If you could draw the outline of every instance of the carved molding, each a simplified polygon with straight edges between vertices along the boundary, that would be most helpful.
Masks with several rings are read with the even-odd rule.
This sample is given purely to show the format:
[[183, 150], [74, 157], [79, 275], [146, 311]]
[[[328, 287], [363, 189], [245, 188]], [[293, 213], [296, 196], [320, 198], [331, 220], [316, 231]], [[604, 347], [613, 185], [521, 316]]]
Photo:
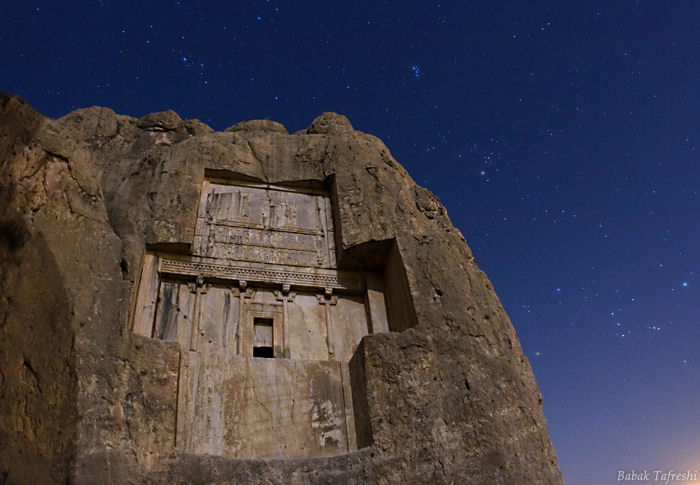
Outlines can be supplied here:
[[220, 264], [202, 261], [178, 259], [172, 259], [165, 257], [161, 257], [159, 263], [159, 272], [177, 275], [199, 276], [229, 280], [245, 281], [244, 285], [251, 282], [280, 284], [284, 286], [331, 289], [353, 292], [361, 292], [365, 289], [361, 272], [324, 269], [313, 269], [282, 267], [269, 264], [258, 264], [254, 267], [242, 263]]

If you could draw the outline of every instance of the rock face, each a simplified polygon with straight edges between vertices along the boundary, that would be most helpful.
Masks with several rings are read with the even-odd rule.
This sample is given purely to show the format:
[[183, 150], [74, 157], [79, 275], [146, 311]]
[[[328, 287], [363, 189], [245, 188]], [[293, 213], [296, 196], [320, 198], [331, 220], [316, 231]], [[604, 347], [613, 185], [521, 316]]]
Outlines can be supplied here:
[[327, 112], [318, 117], [306, 131], [289, 135], [283, 125], [267, 120], [241, 121], [222, 133], [168, 110], [136, 119], [97, 107], [79, 110], [55, 121], [38, 114], [15, 95], [0, 99], [0, 483], [384, 483], [563, 483], [543, 415], [539, 390], [513, 329], [489, 281], [476, 265], [464, 239], [433, 194], [417, 185], [377, 138], [355, 130], [346, 117]]

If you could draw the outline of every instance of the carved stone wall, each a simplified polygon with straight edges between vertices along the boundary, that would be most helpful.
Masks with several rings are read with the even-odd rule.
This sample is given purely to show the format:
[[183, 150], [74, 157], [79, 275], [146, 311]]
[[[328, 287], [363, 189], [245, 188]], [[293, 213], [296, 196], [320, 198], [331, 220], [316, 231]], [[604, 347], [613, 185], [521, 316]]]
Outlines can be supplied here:
[[177, 403], [175, 447], [188, 451], [235, 457], [300, 456], [330, 455], [357, 449], [352, 390], [347, 364], [365, 334], [389, 330], [382, 273], [337, 270], [331, 202], [325, 191], [317, 190], [207, 179], [203, 180], [191, 255], [176, 255], [153, 251], [145, 254], [133, 314], [133, 332], [146, 337], [177, 342], [181, 351]]
[[336, 266], [334, 235], [330, 202], [328, 195], [321, 192], [292, 190], [284, 187], [240, 182], [234, 184], [213, 180], [205, 180], [202, 187], [193, 251], [195, 255], [226, 259], [263, 262], [299, 266], [332, 268]]
[[180, 369], [176, 442], [177, 448], [191, 452], [242, 458], [264, 457], [327, 456], [357, 450], [355, 426], [353, 416], [348, 367], [346, 363], [326, 361], [308, 361], [241, 357], [222, 352], [183, 352]]

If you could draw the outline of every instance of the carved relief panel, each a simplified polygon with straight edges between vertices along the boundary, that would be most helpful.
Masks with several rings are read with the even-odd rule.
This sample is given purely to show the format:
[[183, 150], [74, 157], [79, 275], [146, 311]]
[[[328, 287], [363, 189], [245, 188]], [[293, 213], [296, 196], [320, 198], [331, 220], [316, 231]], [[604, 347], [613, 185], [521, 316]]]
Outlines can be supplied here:
[[336, 266], [335, 248], [330, 199], [324, 194], [311, 191], [302, 192], [267, 185], [239, 183], [235, 185], [204, 181], [198, 214], [193, 254], [218, 258], [302, 266], [332, 268]]

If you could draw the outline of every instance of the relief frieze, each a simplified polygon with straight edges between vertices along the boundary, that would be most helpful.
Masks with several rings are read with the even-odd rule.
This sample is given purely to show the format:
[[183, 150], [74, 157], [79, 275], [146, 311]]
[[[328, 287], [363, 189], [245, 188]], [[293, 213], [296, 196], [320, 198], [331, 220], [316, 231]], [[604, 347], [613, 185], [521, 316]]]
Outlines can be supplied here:
[[361, 272], [342, 270], [326, 270], [297, 267], [282, 267], [272, 264], [253, 264], [242, 262], [229, 262], [225, 264], [214, 260], [199, 258], [173, 257], [171, 258], [160, 256], [158, 271], [162, 274], [196, 276], [228, 280], [287, 285], [294, 287], [319, 288], [323, 289], [330, 288], [351, 293], [361, 293], [365, 288], [364, 279]]
[[193, 254], [218, 258], [331, 268], [336, 264], [334, 237], [330, 200], [326, 194], [310, 191], [301, 191], [261, 184], [250, 184], [242, 183], [235, 185], [204, 181], [196, 226]]

